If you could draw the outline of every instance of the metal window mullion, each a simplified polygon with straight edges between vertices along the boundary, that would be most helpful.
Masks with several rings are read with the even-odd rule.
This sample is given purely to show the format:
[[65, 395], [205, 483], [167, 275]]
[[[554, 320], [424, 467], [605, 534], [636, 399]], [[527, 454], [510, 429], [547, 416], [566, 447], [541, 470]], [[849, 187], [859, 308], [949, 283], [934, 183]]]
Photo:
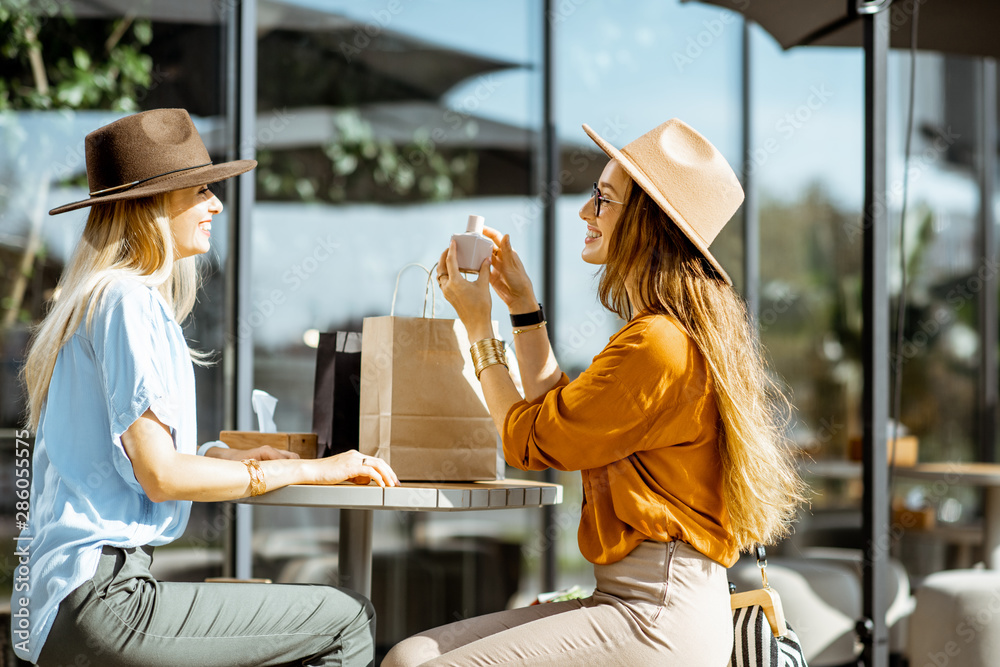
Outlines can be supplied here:
[[983, 281], [983, 287], [979, 294], [979, 314], [978, 323], [980, 344], [979, 385], [979, 461], [992, 462], [996, 460], [996, 449], [998, 394], [997, 348], [998, 342], [998, 296], [996, 230], [994, 199], [997, 159], [997, 76], [996, 61], [991, 58], [984, 58], [981, 65], [981, 79], [979, 107], [979, 129], [981, 157], [979, 164], [980, 196], [979, 230], [981, 254], [978, 264]]
[[742, 174], [745, 197], [743, 205], [743, 232], [744, 278], [743, 291], [748, 313], [752, 322], [757, 323], [760, 309], [760, 222], [753, 162], [751, 158], [752, 138], [752, 105], [751, 88], [752, 82], [751, 49], [751, 32], [753, 21], [744, 17], [742, 39], [741, 95], [742, 117], [742, 153], [743, 157]]
[[[254, 171], [232, 178], [231, 187], [227, 262], [226, 266], [227, 344], [223, 362], [230, 380], [227, 384], [227, 426], [242, 430], [252, 430], [251, 396], [253, 384], [253, 337], [238, 335], [238, 323], [249, 312], [251, 218], [255, 196]], [[255, 159], [256, 93], [256, 0], [241, 0], [225, 5], [228, 40], [227, 45], [230, 131], [230, 152], [233, 159]], [[252, 510], [248, 505], [230, 504], [231, 519], [225, 537], [224, 575], [247, 579], [252, 576], [252, 549], [251, 544]]]
[[[555, 124], [554, 97], [555, 93], [554, 30], [552, 18], [555, 14], [553, 0], [544, 0], [540, 6], [542, 10], [542, 115], [543, 189], [541, 193], [543, 205], [543, 302], [548, 309], [546, 315], [550, 340], [553, 344], [558, 310], [556, 299], [556, 204], [562, 187], [557, 176], [559, 170], [559, 147]], [[550, 591], [556, 589], [556, 557], [557, 553], [555, 511], [555, 506], [544, 506], [542, 510], [542, 534], [552, 538], [544, 541], [541, 569], [543, 590]], [[556, 482], [555, 470], [547, 469], [543, 474], [544, 481], [550, 483]]]

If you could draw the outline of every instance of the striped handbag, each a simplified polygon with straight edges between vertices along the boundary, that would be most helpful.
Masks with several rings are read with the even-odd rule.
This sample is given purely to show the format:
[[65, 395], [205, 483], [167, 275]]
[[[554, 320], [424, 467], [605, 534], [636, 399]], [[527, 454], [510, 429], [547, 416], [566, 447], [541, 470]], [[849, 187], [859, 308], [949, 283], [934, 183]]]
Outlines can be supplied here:
[[766, 554], [762, 545], [756, 548], [757, 563], [761, 571], [763, 588], [742, 593], [735, 593], [735, 585], [730, 584], [734, 629], [734, 645], [729, 667], [808, 667], [799, 639], [786, 623], [778, 594], [768, 586], [766, 571]]
[[807, 667], [807, 663], [797, 636], [786, 624], [786, 636], [775, 637], [771, 631], [761, 607], [754, 605], [749, 607], [734, 610], [734, 648], [730, 663], [730, 667]]

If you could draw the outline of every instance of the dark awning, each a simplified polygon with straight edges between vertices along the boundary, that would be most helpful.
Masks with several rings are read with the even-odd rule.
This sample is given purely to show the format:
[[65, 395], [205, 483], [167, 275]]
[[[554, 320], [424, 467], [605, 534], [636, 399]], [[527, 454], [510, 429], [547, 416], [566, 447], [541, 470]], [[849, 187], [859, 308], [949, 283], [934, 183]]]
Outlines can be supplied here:
[[[910, 44], [910, 21], [916, 4], [920, 4], [917, 43], [920, 49], [963, 55], [1000, 57], [1000, 3], [995, 0], [898, 0], [890, 6], [890, 47], [895, 48], [908, 48]], [[801, 45], [824, 46], [862, 46], [861, 23], [852, 3], [845, 0], [699, 0], [703, 2], [736, 11], [758, 23], [786, 49]]]

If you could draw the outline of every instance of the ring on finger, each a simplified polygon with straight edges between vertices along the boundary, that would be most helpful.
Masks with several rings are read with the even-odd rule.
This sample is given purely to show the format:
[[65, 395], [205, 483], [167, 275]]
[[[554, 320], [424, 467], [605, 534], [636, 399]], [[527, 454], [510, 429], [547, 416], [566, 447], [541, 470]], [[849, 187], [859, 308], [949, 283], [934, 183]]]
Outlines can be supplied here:
[[365, 457], [364, 459], [363, 457], [362, 465], [363, 467], [367, 467], [369, 464], [368, 465], [369, 458]]

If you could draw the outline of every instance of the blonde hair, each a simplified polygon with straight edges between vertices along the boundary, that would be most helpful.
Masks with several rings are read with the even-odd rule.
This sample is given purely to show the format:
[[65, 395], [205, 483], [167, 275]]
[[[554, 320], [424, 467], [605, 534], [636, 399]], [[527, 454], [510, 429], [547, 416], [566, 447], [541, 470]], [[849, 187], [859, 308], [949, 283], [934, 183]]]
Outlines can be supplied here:
[[770, 544], [789, 533], [804, 489], [792, 460], [784, 430], [787, 400], [768, 374], [759, 341], [749, 321], [742, 298], [719, 275], [700, 252], [649, 195], [630, 181], [622, 212], [610, 238], [606, 263], [600, 279], [599, 294], [602, 304], [626, 320], [633, 315], [626, 284], [631, 289], [636, 302], [644, 311], [665, 314], [677, 320], [697, 345], [708, 365], [714, 386], [721, 424], [719, 446], [723, 472], [723, 492], [731, 523], [730, 530], [741, 551], [751, 549], [755, 543]]
[[[90, 327], [94, 311], [109, 284], [118, 278], [129, 277], [157, 288], [170, 307], [177, 322], [183, 322], [194, 306], [200, 281], [194, 258], [174, 259], [174, 240], [166, 207], [167, 194], [93, 205], [90, 211], [82, 237], [67, 267], [59, 280], [50, 310], [35, 331], [21, 376], [28, 392], [27, 424], [31, 430], [37, 429], [58, 353], [75, 332], [86, 314], [86, 327]], [[189, 351], [195, 363], [204, 363], [205, 354]]]

